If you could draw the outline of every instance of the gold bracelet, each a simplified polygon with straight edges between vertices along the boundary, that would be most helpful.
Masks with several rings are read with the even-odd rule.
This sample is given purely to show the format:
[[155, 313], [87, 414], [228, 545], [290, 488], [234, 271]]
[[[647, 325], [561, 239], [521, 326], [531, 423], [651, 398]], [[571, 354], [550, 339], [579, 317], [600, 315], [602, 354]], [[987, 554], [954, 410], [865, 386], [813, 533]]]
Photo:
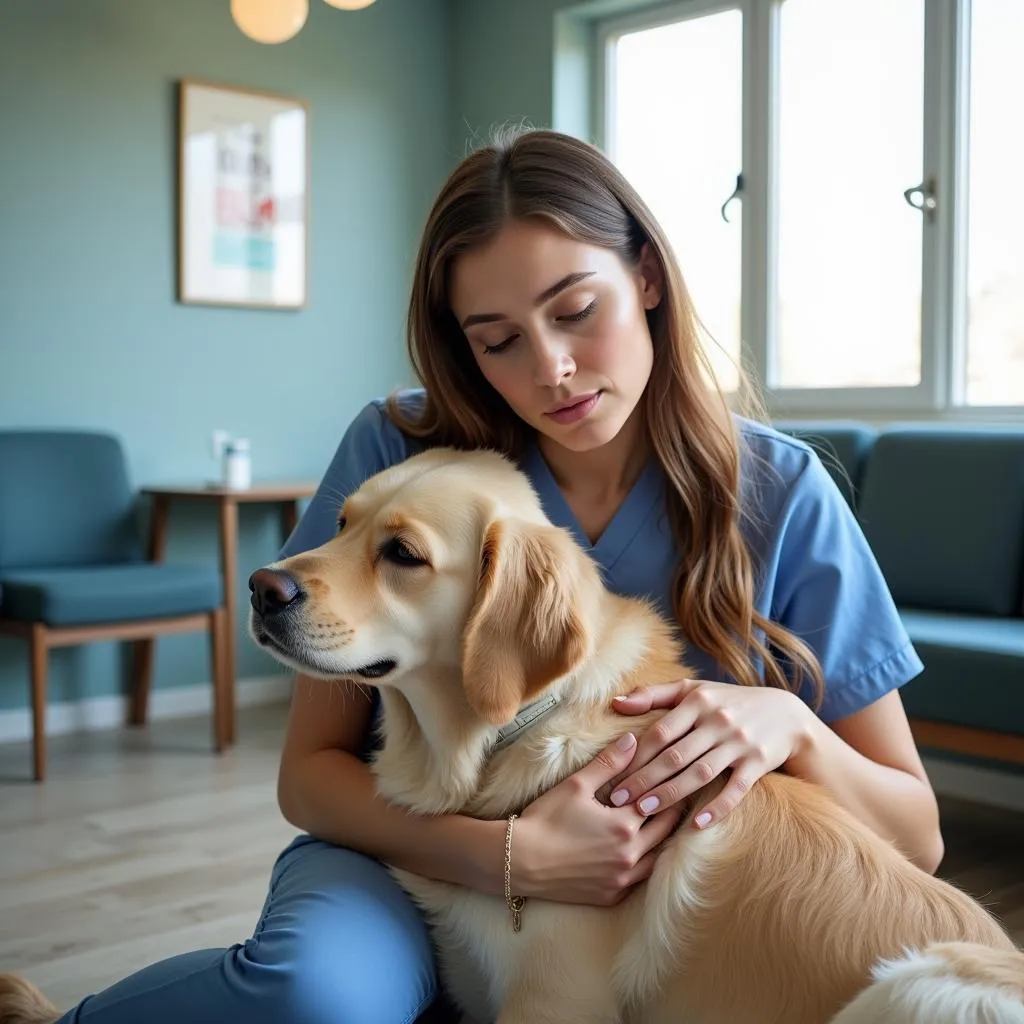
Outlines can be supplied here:
[[513, 823], [517, 816], [514, 812], [508, 816], [507, 823], [505, 845], [504, 880], [506, 902], [512, 914], [514, 932], [519, 932], [521, 928], [521, 914], [526, 901], [524, 896], [513, 896], [511, 892], [511, 844]]

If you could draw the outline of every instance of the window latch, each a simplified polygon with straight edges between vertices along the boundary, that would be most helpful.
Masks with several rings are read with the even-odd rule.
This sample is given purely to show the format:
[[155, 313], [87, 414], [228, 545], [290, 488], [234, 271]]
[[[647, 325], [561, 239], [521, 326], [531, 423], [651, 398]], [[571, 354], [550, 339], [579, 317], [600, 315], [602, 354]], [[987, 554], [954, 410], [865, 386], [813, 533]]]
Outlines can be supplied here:
[[721, 216], [724, 221], [729, 222], [729, 217], [727, 211], [730, 204], [735, 200], [742, 201], [742, 193], [744, 189], [744, 178], [742, 173], [737, 175], [735, 186], [733, 191], [722, 205], [720, 209]]
[[934, 177], [921, 182], [916, 186], [906, 189], [903, 194], [905, 201], [912, 207], [925, 213], [929, 220], [933, 219], [937, 204], [936, 195], [936, 183]]

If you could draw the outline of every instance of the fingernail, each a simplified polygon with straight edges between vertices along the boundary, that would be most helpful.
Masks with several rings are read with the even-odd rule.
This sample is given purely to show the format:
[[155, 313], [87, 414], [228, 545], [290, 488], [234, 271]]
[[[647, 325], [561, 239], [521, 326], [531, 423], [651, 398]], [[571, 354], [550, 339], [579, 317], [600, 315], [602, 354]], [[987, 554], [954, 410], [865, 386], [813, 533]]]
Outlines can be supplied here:
[[641, 801], [638, 806], [641, 812], [645, 814], [649, 814], [656, 810], [660, 802], [658, 798], [654, 796], [650, 796]]
[[620, 702], [628, 699], [629, 695], [627, 694], [616, 695], [613, 699], [616, 702]]
[[702, 828], [710, 823], [712, 816], [710, 813], [705, 811], [698, 815], [695, 819], [695, 823], [697, 827]]
[[612, 793], [610, 799], [613, 805], [617, 806], [621, 806], [628, 800], [629, 796], [628, 791], [620, 789]]
[[616, 745], [619, 750], [625, 751], [630, 749], [636, 741], [634, 736], [632, 733], [628, 733], [618, 738]]

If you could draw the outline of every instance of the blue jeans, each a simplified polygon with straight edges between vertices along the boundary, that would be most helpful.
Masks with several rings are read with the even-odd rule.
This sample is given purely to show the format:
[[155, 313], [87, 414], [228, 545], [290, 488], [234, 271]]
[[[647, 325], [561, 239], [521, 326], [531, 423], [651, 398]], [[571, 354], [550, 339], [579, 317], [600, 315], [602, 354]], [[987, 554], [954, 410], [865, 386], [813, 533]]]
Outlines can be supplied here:
[[380, 863], [362, 855], [303, 835], [294, 840], [277, 859], [262, 914], [251, 939], [229, 948], [195, 951], [158, 962], [86, 999], [60, 1019], [59, 1024], [366, 1024], [410, 1024], [432, 1003], [438, 987], [427, 927], [413, 904]]

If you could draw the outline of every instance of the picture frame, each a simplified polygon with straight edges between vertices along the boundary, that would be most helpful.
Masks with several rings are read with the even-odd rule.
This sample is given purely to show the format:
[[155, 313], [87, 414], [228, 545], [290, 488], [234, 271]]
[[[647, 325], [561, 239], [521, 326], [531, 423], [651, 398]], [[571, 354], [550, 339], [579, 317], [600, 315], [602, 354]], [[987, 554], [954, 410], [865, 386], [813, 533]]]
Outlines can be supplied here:
[[309, 110], [307, 101], [277, 93], [183, 77], [178, 83], [178, 299], [181, 303], [286, 310], [304, 309], [308, 298], [309, 211]]

